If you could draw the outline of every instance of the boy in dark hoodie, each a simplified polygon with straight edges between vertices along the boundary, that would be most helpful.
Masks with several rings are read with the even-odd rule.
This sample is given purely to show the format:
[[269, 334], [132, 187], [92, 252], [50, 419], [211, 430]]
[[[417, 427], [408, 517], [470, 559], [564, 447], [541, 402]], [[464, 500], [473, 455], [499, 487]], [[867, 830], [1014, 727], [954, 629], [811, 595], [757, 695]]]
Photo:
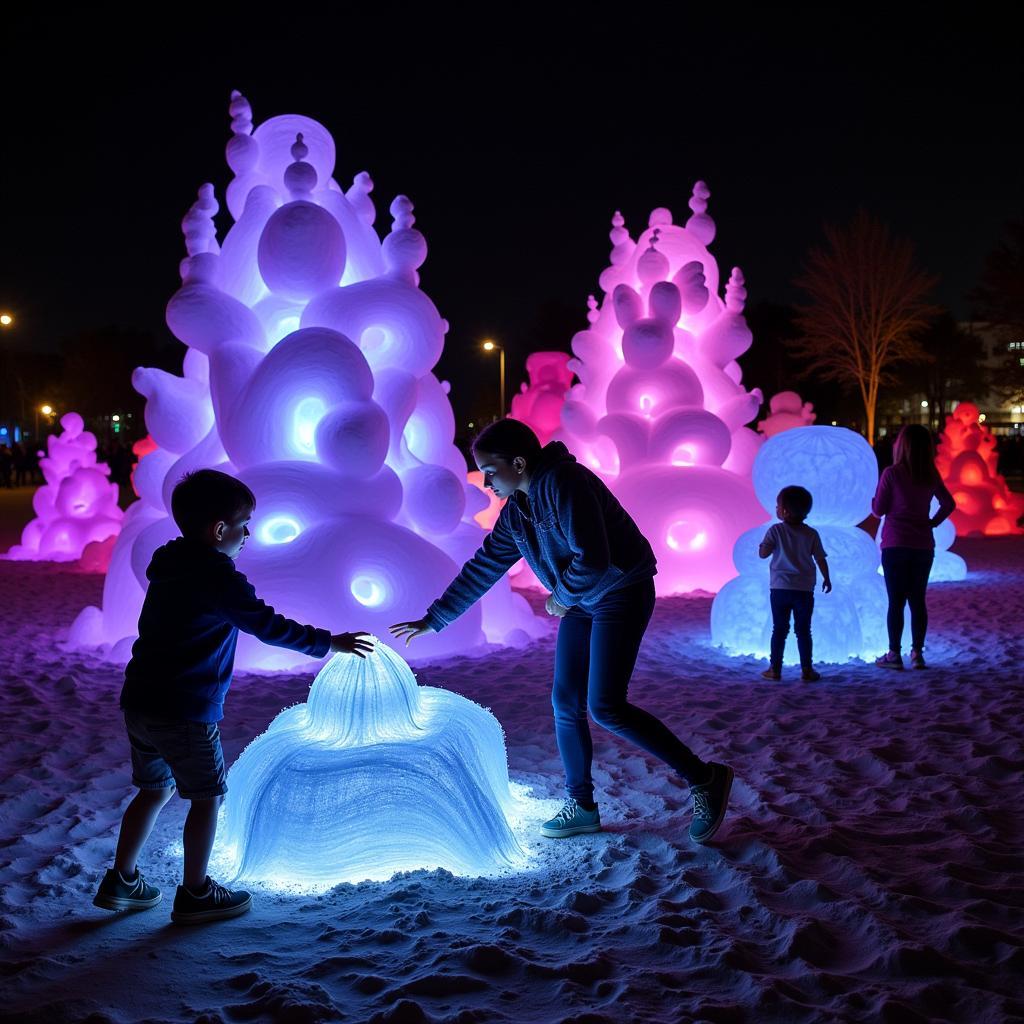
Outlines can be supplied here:
[[183, 830], [184, 856], [183, 884], [178, 886], [171, 917], [176, 923], [196, 923], [237, 916], [251, 908], [251, 893], [226, 889], [206, 875], [221, 802], [226, 790], [226, 772], [217, 723], [223, 716], [223, 703], [231, 681], [238, 631], [242, 629], [268, 644], [295, 650], [319, 659], [335, 651], [363, 657], [374, 648], [365, 632], [336, 634], [289, 620], [259, 599], [248, 580], [233, 564], [249, 535], [247, 526], [257, 502], [246, 485], [219, 471], [204, 469], [185, 475], [171, 494], [172, 516], [183, 535], [155, 551], [147, 571], [149, 585], [120, 699], [131, 748], [133, 780], [139, 791], [124, 812], [113, 868], [106, 871], [93, 904], [110, 910], [142, 910], [157, 905], [162, 895], [137, 869], [137, 859], [160, 813], [177, 787], [182, 798], [192, 801]]

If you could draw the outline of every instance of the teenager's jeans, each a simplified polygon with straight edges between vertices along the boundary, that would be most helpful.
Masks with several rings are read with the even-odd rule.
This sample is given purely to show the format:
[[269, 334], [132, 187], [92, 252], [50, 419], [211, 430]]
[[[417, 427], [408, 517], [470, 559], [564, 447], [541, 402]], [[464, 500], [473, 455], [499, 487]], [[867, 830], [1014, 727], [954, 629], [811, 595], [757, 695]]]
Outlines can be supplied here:
[[562, 619], [558, 630], [552, 698], [557, 742], [566, 775], [568, 795], [589, 804], [594, 796], [591, 769], [593, 750], [587, 715], [588, 708], [595, 723], [637, 745], [667, 764], [689, 782], [705, 782], [710, 769], [658, 719], [627, 701], [627, 689], [643, 636], [654, 608], [655, 594], [653, 579], [607, 593], [590, 614], [575, 606]]
[[882, 548], [881, 559], [888, 598], [887, 627], [890, 651], [900, 652], [904, 625], [904, 605], [909, 603], [911, 621], [912, 647], [920, 652], [924, 645], [928, 621], [925, 594], [934, 555], [932, 550], [901, 547]]
[[770, 589], [770, 597], [773, 625], [770, 648], [770, 658], [771, 666], [776, 672], [781, 670], [786, 639], [789, 631], [791, 612], [796, 636], [801, 668], [812, 668], [812, 650], [811, 623], [814, 601], [814, 595], [812, 591], [785, 589]]

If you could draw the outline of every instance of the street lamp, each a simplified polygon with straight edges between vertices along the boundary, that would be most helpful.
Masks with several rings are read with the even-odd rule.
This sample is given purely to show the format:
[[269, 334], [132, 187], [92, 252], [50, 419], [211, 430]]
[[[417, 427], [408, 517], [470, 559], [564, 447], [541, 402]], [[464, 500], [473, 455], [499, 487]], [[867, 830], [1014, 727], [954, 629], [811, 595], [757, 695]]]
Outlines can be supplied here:
[[4, 327], [8, 327], [12, 326], [14, 322], [14, 317], [10, 314], [4, 313], [0, 315], [0, 326]]
[[36, 443], [38, 443], [39, 435], [39, 413], [41, 412], [44, 416], [49, 417], [53, 414], [54, 410], [49, 404], [45, 404], [40, 407], [37, 407], [35, 411], [35, 432], [34, 439]]
[[492, 340], [485, 340], [482, 346], [485, 352], [490, 352], [496, 349], [499, 353], [500, 395], [500, 400], [499, 419], [504, 418], [505, 410], [505, 353], [503, 347]]

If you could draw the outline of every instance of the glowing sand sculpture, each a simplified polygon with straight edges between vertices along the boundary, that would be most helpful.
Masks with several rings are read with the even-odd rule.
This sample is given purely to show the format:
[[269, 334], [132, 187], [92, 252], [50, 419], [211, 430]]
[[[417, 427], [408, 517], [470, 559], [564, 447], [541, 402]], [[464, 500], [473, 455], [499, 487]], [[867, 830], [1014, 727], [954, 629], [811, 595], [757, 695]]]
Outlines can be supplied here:
[[[212, 219], [219, 206], [208, 184], [182, 222], [188, 255], [181, 265], [182, 286], [167, 305], [167, 325], [188, 347], [181, 376], [140, 367], [132, 383], [146, 398], [145, 423], [158, 448], [141, 459], [133, 479], [142, 499], [130, 508], [106, 581], [102, 611], [86, 608], [72, 628], [72, 643], [113, 645], [112, 657], [127, 658], [144, 594], [145, 570], [153, 551], [177, 533], [168, 513], [171, 489], [186, 471], [208, 466], [235, 473], [251, 487], [258, 499], [251, 540], [238, 563], [264, 599], [292, 617], [334, 630], [361, 628], [385, 633], [387, 624], [420, 612], [443, 590], [484, 537], [472, 516], [487, 503], [466, 481], [466, 462], [453, 443], [454, 420], [446, 388], [431, 371], [441, 354], [447, 325], [417, 282], [428, 249], [405, 196], [392, 202], [393, 227], [382, 242], [373, 227], [372, 180], [362, 172], [345, 192], [333, 178], [335, 144], [323, 125], [301, 115], [276, 116], [253, 130], [250, 104], [236, 92], [231, 105], [233, 135], [226, 154], [235, 175], [226, 192], [234, 223], [220, 245]], [[418, 642], [418, 658], [465, 650], [485, 641], [521, 644], [541, 626], [523, 599], [502, 582], [481, 604], [442, 633]], [[242, 636], [238, 650], [239, 668], [277, 668], [305, 660]]]
[[769, 401], [770, 415], [757, 423], [757, 430], [767, 437], [771, 437], [785, 430], [812, 425], [816, 418], [811, 402], [802, 402], [798, 393], [790, 390], [775, 394]]
[[1010, 491], [1003, 476], [997, 472], [996, 440], [989, 428], [980, 421], [977, 406], [962, 401], [946, 419], [946, 425], [938, 446], [936, 464], [957, 505], [950, 518], [958, 535], [980, 534], [991, 535], [1015, 534], [1022, 532], [1016, 524], [1024, 509], [1024, 497]]
[[530, 384], [522, 383], [519, 394], [513, 397], [511, 404], [510, 417], [527, 424], [537, 435], [542, 445], [546, 445], [561, 428], [561, 413], [566, 394], [572, 385], [573, 372], [568, 366], [571, 357], [566, 353], [558, 351], [531, 353], [525, 362]]
[[730, 556], [736, 537], [763, 518], [748, 475], [762, 438], [746, 426], [761, 407], [761, 392], [744, 389], [737, 360], [753, 340], [742, 313], [746, 296], [740, 269], [734, 269], [720, 300], [718, 265], [708, 249], [716, 228], [706, 211], [709, 191], [698, 181], [689, 204], [693, 213], [684, 227], [673, 224], [669, 210], [655, 209], [637, 243], [632, 241], [618, 212], [613, 220], [611, 265], [601, 274], [604, 303], [590, 299], [589, 328], [574, 336], [571, 369], [581, 381], [570, 390], [562, 411], [562, 438], [581, 462], [600, 474], [651, 542], [660, 566], [655, 582], [659, 594], [718, 589], [733, 573]]
[[70, 412], [61, 417], [62, 434], [48, 437], [48, 455], [39, 461], [46, 483], [33, 494], [33, 508], [37, 517], [24, 527], [20, 544], [11, 548], [6, 556], [13, 560], [75, 561], [81, 558], [88, 545], [105, 541], [119, 534], [124, 513], [118, 506], [119, 488], [109, 481], [109, 466], [97, 462], [95, 435], [84, 430], [84, 421], [78, 413]]
[[510, 789], [503, 732], [497, 720], [486, 709], [450, 691], [418, 686], [406, 662], [390, 649], [382, 645], [365, 660], [338, 655], [316, 676], [307, 703], [287, 708], [247, 747], [230, 770], [222, 843], [236, 877], [327, 887], [342, 882], [390, 878], [396, 871], [441, 867], [463, 875], [485, 874], [522, 864], [526, 857], [511, 828], [517, 802]]
[[[770, 644], [769, 561], [758, 558], [758, 546], [770, 521], [774, 521], [777, 493], [785, 486], [797, 483], [811, 491], [814, 503], [808, 523], [819, 531], [827, 555], [834, 588], [831, 594], [816, 593], [813, 628], [815, 662], [844, 662], [851, 658], [871, 659], [887, 648], [885, 621], [887, 602], [884, 582], [879, 574], [880, 554], [871, 537], [856, 525], [867, 517], [879, 477], [874, 452], [861, 435], [841, 427], [810, 426], [781, 432], [765, 442], [753, 465], [753, 484], [762, 507], [762, 524], [744, 533], [737, 541], [732, 557], [739, 575], [724, 585], [712, 604], [711, 625], [712, 643], [725, 647], [731, 653], [768, 657]], [[786, 661], [798, 662], [796, 643], [791, 640], [786, 649]]]

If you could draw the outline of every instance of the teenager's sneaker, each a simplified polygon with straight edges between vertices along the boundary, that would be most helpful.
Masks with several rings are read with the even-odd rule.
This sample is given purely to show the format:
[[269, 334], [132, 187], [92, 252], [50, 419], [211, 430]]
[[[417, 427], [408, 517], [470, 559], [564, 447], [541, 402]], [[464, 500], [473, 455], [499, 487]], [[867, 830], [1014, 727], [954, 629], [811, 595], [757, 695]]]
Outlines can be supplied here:
[[179, 924], [203, 923], [211, 921], [235, 917], [247, 912], [251, 908], [252, 896], [248, 891], [241, 890], [233, 891], [221, 885], [208, 876], [206, 890], [197, 895], [183, 885], [178, 886], [171, 916], [172, 921]]
[[545, 822], [541, 828], [541, 835], [550, 838], [563, 838], [586, 833], [595, 833], [601, 831], [601, 824], [599, 811], [596, 805], [592, 811], [585, 810], [574, 798], [569, 798], [553, 818]]
[[912, 649], [910, 655], [910, 663], [912, 669], [922, 670], [926, 668], [926, 663], [923, 657], [923, 651]]
[[901, 654], [889, 651], [887, 653], [877, 658], [875, 662], [876, 666], [900, 671], [904, 671], [904, 665]]
[[815, 682], [821, 680], [821, 675], [812, 667], [807, 667], [801, 669], [801, 677], [803, 681], [808, 681]]
[[733, 770], [728, 765], [712, 762], [708, 764], [712, 771], [711, 779], [706, 784], [690, 786], [694, 802], [693, 818], [689, 830], [690, 838], [696, 842], [703, 843], [711, 839], [720, 826], [725, 815], [734, 775]]
[[128, 881], [114, 868], [107, 870], [92, 903], [99, 908], [118, 911], [134, 911], [150, 909], [161, 901], [161, 891], [145, 881], [143, 874], [137, 870], [134, 880]]
[[777, 681], [781, 680], [781, 671], [770, 667], [761, 673], [761, 677], [767, 680]]

